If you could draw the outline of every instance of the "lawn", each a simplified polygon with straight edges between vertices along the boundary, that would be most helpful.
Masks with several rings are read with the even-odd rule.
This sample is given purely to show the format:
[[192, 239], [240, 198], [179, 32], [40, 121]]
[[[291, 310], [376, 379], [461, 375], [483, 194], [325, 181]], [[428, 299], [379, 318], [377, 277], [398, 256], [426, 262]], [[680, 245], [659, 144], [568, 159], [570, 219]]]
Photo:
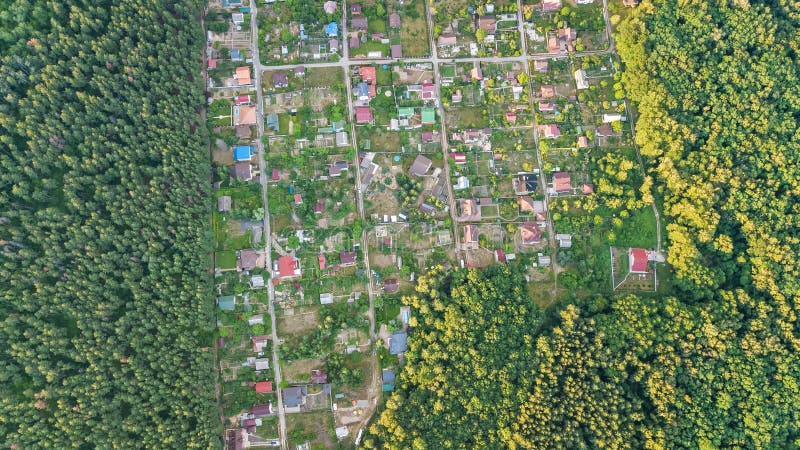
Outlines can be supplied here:
[[405, 6], [402, 12], [398, 11], [402, 17], [401, 36], [401, 41], [403, 48], [403, 55], [407, 57], [417, 57], [426, 56], [430, 54], [427, 24], [425, 14], [425, 5], [424, 0], [414, 0]]
[[656, 247], [657, 234], [655, 217], [652, 208], [648, 207], [643, 208], [632, 212], [629, 218], [624, 219], [624, 226], [619, 230], [617, 239], [614, 244], [618, 246], [637, 247], [648, 249]]
[[234, 251], [222, 251], [216, 253], [216, 266], [224, 270], [229, 269], [235, 269], [236, 267], [237, 258]]
[[307, 70], [305, 77], [305, 87], [316, 87], [333, 86], [341, 83], [343, 79], [343, 74], [341, 69], [336, 67], [332, 67], [328, 68], [311, 68]]

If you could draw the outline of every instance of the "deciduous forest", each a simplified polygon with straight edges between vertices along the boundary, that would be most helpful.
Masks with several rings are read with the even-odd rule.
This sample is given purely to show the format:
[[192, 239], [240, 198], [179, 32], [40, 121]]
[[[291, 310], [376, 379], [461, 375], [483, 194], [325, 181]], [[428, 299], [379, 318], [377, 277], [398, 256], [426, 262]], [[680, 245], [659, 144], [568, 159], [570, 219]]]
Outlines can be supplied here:
[[417, 294], [403, 300], [419, 311], [419, 326], [410, 334], [407, 361], [383, 413], [373, 423], [363, 443], [369, 448], [564, 448], [734, 448], [779, 449], [800, 447], [800, 350], [798, 256], [800, 121], [800, 11], [788, 1], [742, 2], [644, 2], [624, 19], [617, 30], [617, 46], [626, 68], [623, 82], [639, 112], [637, 139], [668, 223], [668, 253], [676, 278], [675, 296], [595, 296], [587, 300], [574, 300], [556, 311], [539, 312], [520, 290], [524, 280], [504, 267], [453, 273], [436, 272], [421, 279]]
[[209, 167], [206, 132], [200, 113], [204, 101], [201, 71], [202, 31], [200, 27], [201, 1], [102, 1], [28, 1], [0, 0], [0, 307], [0, 445], [12, 448], [219, 448], [221, 431], [215, 408], [211, 338], [213, 322], [208, 259]]

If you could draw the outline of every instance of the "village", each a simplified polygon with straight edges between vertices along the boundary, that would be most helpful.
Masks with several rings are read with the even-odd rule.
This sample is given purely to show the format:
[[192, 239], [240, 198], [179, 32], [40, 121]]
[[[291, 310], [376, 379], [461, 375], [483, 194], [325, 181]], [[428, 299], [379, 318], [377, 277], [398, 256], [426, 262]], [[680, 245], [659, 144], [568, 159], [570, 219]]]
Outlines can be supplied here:
[[524, 269], [532, 297], [543, 309], [559, 299], [584, 273], [600, 274], [608, 291], [656, 292], [663, 275], [656, 270], [664, 261], [658, 212], [640, 187], [649, 181], [644, 174], [610, 31], [636, 0], [565, 0], [473, 2], [446, 0], [428, 6], [421, 0], [320, 1], [313, 6], [280, 1], [252, 2], [217, 0], [207, 6], [206, 81], [208, 96], [207, 117], [213, 166], [214, 283], [216, 287], [218, 396], [226, 449], [281, 447], [287, 449], [357, 447], [366, 427], [398, 384], [416, 313], [401, 298], [415, 293], [416, 280], [432, 267], [481, 269], [494, 264], [510, 264]]

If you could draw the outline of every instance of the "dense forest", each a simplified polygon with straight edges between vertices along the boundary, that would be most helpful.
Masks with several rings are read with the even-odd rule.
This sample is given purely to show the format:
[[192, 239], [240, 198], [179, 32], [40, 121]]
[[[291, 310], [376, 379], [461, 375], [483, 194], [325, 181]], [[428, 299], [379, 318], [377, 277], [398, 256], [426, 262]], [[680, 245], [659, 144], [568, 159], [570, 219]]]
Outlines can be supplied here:
[[639, 112], [637, 140], [668, 223], [668, 255], [677, 279], [674, 296], [597, 295], [589, 299], [568, 301], [555, 313], [538, 312], [519, 290], [525, 281], [506, 267], [432, 274], [421, 279], [417, 295], [403, 300], [420, 311], [418, 327], [410, 333], [406, 364], [382, 414], [373, 422], [363, 443], [369, 448], [565, 448], [738, 448], [775, 449], [800, 448], [800, 350], [798, 256], [800, 250], [798, 169], [800, 154], [800, 11], [788, 1], [757, 2], [645, 1], [621, 22], [617, 36], [618, 48], [626, 68], [623, 82]]
[[36, 1], [1, 0], [0, 9], [0, 339], [0, 446], [7, 448], [218, 448], [221, 431], [215, 407], [211, 342], [212, 320], [208, 253], [209, 171], [207, 140], [199, 112], [203, 104], [201, 5], [200, 0]]

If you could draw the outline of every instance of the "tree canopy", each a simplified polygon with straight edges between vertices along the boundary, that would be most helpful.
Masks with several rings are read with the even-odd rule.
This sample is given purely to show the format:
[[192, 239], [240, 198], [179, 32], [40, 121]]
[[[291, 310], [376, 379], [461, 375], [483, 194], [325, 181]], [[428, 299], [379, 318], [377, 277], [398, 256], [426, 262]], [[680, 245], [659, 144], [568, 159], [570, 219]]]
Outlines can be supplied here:
[[209, 165], [206, 134], [199, 114], [204, 102], [200, 58], [205, 39], [198, 20], [201, 9], [200, 1], [12, 1], [0, 2], [0, 277], [0, 441], [7, 448], [218, 448], [221, 432], [215, 408], [211, 338], [213, 322], [208, 259]]

